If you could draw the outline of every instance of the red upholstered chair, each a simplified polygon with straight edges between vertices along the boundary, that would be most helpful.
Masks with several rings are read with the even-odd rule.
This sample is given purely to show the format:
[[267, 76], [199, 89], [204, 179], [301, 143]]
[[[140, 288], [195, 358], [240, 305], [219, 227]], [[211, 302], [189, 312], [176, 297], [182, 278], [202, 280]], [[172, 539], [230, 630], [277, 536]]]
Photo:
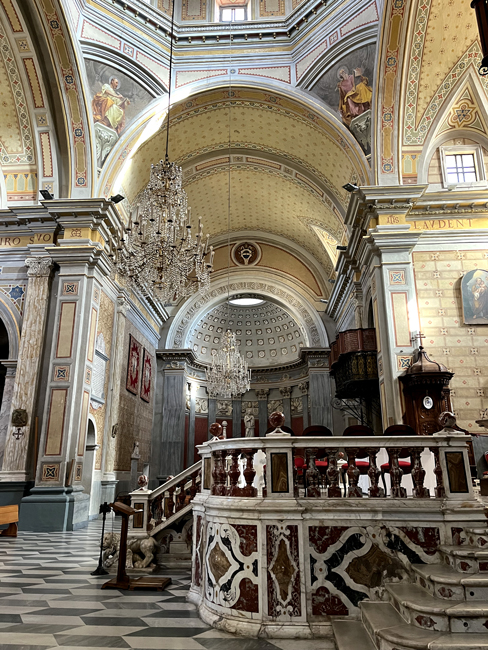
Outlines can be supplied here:
[[[302, 435], [305, 437], [329, 437], [333, 436], [332, 432], [327, 427], [320, 425], [311, 425], [304, 430]], [[317, 468], [321, 474], [325, 474], [328, 466], [328, 462], [326, 459], [322, 460], [315, 459], [315, 464]], [[325, 454], [321, 449], [318, 452], [317, 458], [325, 457]]]
[[[344, 430], [343, 437], [368, 436], [374, 436], [374, 431], [369, 427], [362, 425], [352, 425]], [[368, 460], [363, 460], [368, 457], [368, 453], [364, 450], [359, 450], [357, 455], [355, 464], [361, 475], [367, 475], [370, 465]], [[346, 462], [341, 468], [343, 480], [344, 488], [346, 490], [345, 478], [349, 465]]]
[[[389, 426], [384, 432], [383, 436], [416, 436], [417, 434], [413, 428], [407, 425], [401, 424], [398, 424]], [[404, 475], [411, 474], [412, 464], [409, 449], [402, 449], [399, 454], [399, 466], [402, 470]], [[385, 474], [390, 472], [390, 463], [388, 462], [380, 466], [381, 473], [385, 494], [386, 496], [387, 492], [385, 478]]]

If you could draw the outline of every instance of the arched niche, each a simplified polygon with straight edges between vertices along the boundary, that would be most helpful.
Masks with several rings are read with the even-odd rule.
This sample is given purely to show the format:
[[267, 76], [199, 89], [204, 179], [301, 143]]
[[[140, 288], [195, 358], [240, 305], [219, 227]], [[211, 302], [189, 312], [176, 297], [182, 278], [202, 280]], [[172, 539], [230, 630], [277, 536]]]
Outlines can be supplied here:
[[[273, 282], [250, 280], [246, 273], [234, 272], [230, 282], [230, 294], [243, 293], [253, 293], [284, 307], [301, 327], [307, 347], [313, 347], [324, 348], [329, 346], [329, 340], [323, 323], [316, 310], [301, 294], [284, 284]], [[170, 349], [188, 348], [191, 333], [194, 326], [203, 316], [216, 306], [224, 302], [227, 296], [228, 288], [226, 279], [222, 279], [213, 285], [205, 295], [195, 294], [185, 302], [175, 317], [167, 335], [165, 348]]]

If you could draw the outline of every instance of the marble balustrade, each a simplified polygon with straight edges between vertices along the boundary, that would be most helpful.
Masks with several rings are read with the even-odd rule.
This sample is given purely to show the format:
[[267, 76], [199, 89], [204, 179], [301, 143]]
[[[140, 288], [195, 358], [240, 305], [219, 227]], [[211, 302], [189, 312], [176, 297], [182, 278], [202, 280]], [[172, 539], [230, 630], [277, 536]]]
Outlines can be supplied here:
[[[431, 436], [331, 437], [234, 439], [210, 442], [198, 448], [203, 460], [204, 485], [215, 496], [280, 498], [287, 497], [322, 498], [411, 498], [415, 499], [440, 498], [460, 499], [472, 494], [466, 437], [462, 435], [437, 435]], [[407, 473], [412, 478], [408, 491], [402, 484]], [[385, 494], [386, 481], [382, 480], [386, 473], [389, 477], [389, 488]], [[387, 471], [381, 471], [381, 466], [385, 467], [385, 459], [388, 466]]]
[[[467, 529], [484, 522], [483, 507], [474, 497], [470, 478], [465, 436], [443, 432], [429, 437], [332, 437], [322, 438], [270, 437], [258, 439], [215, 440], [198, 447], [203, 460], [201, 489], [192, 500], [193, 519], [192, 584], [188, 598], [197, 605], [202, 619], [216, 628], [251, 637], [311, 638], [331, 636], [331, 621], [335, 616], [359, 618], [361, 601], [365, 599], [380, 600], [387, 582], [407, 579], [413, 563], [440, 563], [442, 545], [463, 544]], [[401, 450], [408, 450], [413, 476], [413, 488], [409, 497], [403, 490], [401, 468], [397, 461]], [[388, 497], [383, 496], [378, 480], [380, 466], [375, 461], [382, 453], [389, 459], [392, 476]], [[369, 486], [359, 489], [356, 459], [359, 453], [370, 461]], [[307, 466], [300, 477], [295, 469], [295, 460], [302, 457]], [[328, 459], [328, 465], [317, 465], [317, 458]], [[342, 475], [345, 471], [347, 487], [342, 486]], [[259, 481], [260, 466], [265, 469]]]

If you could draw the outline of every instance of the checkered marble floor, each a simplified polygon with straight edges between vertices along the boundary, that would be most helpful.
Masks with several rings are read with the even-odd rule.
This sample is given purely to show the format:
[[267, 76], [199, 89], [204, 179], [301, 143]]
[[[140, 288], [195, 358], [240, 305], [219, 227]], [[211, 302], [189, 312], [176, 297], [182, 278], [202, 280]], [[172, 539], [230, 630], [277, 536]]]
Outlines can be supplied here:
[[[90, 576], [97, 564], [102, 522], [94, 521], [86, 528], [75, 532], [55, 533], [39, 533], [19, 532], [18, 538], [0, 538], [0, 650], [44, 650], [60, 647], [65, 649], [130, 648], [145, 650], [277, 650], [324, 650], [333, 647], [327, 640], [269, 640], [247, 639], [215, 630], [201, 621], [194, 606], [185, 601], [190, 582], [190, 572], [172, 570], [163, 574], [172, 578], [171, 587], [163, 592], [134, 592], [100, 589], [107, 576]], [[113, 530], [110, 522], [106, 530]]]

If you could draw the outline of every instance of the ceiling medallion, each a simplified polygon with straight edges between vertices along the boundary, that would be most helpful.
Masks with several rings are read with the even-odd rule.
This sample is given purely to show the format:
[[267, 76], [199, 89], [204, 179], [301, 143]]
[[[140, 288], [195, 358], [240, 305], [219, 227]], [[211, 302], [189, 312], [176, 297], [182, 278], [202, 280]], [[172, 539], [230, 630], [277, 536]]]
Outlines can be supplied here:
[[255, 243], [246, 241], [237, 243], [233, 248], [231, 254], [233, 262], [240, 266], [254, 266], [260, 261], [262, 253], [261, 248]]

